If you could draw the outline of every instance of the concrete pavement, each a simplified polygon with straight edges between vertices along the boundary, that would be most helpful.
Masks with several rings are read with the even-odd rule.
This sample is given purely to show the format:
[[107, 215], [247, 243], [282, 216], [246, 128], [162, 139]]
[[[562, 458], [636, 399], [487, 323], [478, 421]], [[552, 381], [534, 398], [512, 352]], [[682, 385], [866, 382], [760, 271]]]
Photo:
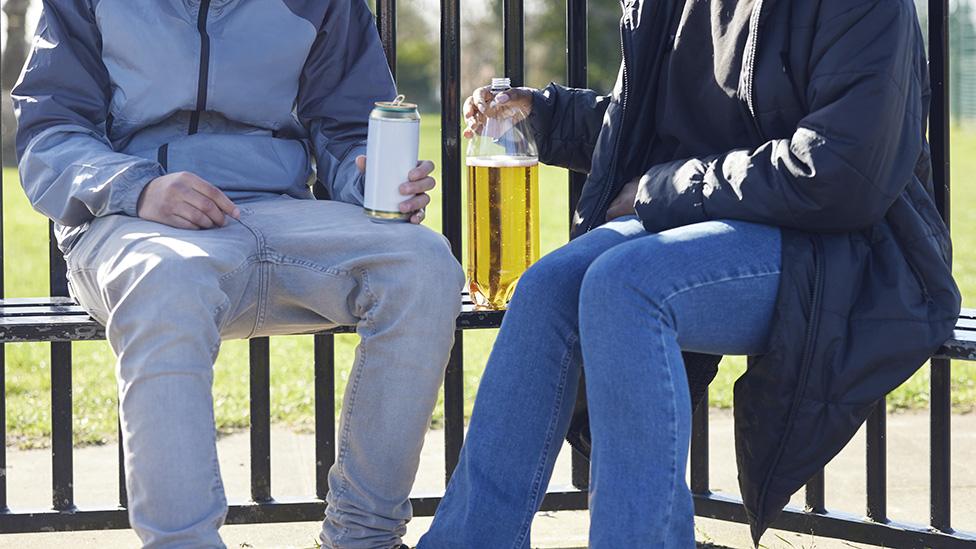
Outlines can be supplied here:
[[[928, 516], [928, 415], [917, 413], [907, 413], [888, 416], [888, 506], [891, 519], [918, 522]], [[300, 496], [312, 493], [314, 482], [314, 440], [311, 434], [298, 434], [277, 426], [272, 433], [272, 491], [275, 496]], [[953, 526], [960, 530], [976, 531], [976, 415], [953, 416]], [[51, 451], [7, 449], [8, 501], [13, 510], [44, 508], [50, 506]], [[115, 446], [78, 448], [74, 453], [76, 502], [80, 508], [109, 505], [117, 499], [117, 450]], [[864, 514], [864, 445], [863, 430], [826, 470], [826, 501], [829, 509]], [[228, 526], [221, 530], [228, 547], [274, 548], [314, 546], [318, 523]], [[0, 548], [97, 548], [136, 547], [139, 541], [131, 531], [113, 531], [1, 535]], [[533, 528], [533, 548], [585, 548], [588, 517], [585, 512], [539, 513]], [[730, 412], [712, 411], [710, 429], [710, 477], [713, 490], [736, 492], [736, 477]], [[245, 500], [249, 490], [248, 433], [239, 433], [220, 438], [219, 455], [229, 501]], [[426, 493], [443, 491], [443, 431], [433, 431], [428, 435], [415, 492]], [[695, 523], [700, 541], [733, 548], [751, 547], [746, 526], [699, 518]], [[763, 538], [763, 546], [772, 549], [827, 549], [871, 546], [781, 532], [772, 531]], [[553, 485], [570, 484], [569, 449], [565, 446], [557, 464]], [[430, 524], [429, 518], [419, 518], [410, 523], [406, 543], [415, 543]], [[794, 504], [802, 507], [802, 492], [794, 498]]]

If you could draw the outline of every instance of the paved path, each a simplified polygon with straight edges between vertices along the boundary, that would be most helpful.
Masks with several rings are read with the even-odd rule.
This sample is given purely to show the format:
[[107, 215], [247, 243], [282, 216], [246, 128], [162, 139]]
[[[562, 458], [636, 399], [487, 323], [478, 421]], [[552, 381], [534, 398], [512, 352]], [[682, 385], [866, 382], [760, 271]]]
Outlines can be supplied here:
[[[905, 520], [928, 516], [928, 415], [911, 413], [891, 415], [888, 419], [888, 503], [890, 518]], [[976, 531], [976, 436], [976, 415], [953, 416], [953, 524], [958, 529]], [[273, 429], [272, 471], [273, 493], [278, 496], [299, 496], [310, 493], [314, 482], [313, 439], [310, 434], [295, 434], [282, 427]], [[51, 500], [49, 450], [8, 450], [8, 500], [14, 509], [46, 508]], [[80, 508], [104, 505], [117, 499], [116, 447], [88, 447], [75, 451], [75, 495]], [[862, 514], [864, 506], [864, 444], [862, 431], [828, 469], [826, 477], [826, 496], [829, 509]], [[277, 548], [290, 547], [312, 547], [319, 527], [316, 523], [228, 526], [221, 531], [229, 547]], [[0, 548], [25, 548], [66, 547], [100, 549], [137, 546], [138, 540], [131, 531], [110, 531], [0, 536]], [[586, 512], [540, 513], [533, 528], [533, 548], [585, 548], [588, 519]], [[713, 490], [736, 490], [731, 414], [715, 411], [711, 418], [711, 478]], [[218, 442], [221, 465], [229, 500], [238, 501], [248, 497], [248, 434], [242, 433], [224, 437]], [[418, 494], [443, 490], [443, 431], [432, 431], [428, 437], [417, 482]], [[733, 548], [750, 547], [747, 527], [700, 518], [696, 523], [699, 540]], [[772, 531], [764, 537], [763, 546], [774, 549], [870, 547], [814, 537]], [[552, 484], [568, 485], [571, 479], [567, 447], [560, 457]], [[409, 524], [407, 543], [415, 543], [429, 525], [430, 519], [418, 518]], [[802, 506], [802, 493], [793, 500]]]

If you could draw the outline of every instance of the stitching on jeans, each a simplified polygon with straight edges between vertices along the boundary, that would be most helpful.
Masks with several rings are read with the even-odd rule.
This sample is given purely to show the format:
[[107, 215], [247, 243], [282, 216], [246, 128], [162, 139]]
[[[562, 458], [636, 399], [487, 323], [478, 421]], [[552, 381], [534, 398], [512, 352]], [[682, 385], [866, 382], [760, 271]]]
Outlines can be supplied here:
[[[661, 336], [660, 340], [662, 353], [666, 367], [667, 379], [667, 387], [670, 391], [672, 397], [669, 401], [671, 406], [671, 438], [672, 445], [670, 478], [672, 482], [671, 498], [669, 498], [664, 518], [664, 539], [667, 540], [668, 525], [670, 524], [676, 493], [675, 487], [677, 486], [677, 460], [676, 456], [677, 448], [677, 422], [676, 391], [674, 385], [674, 378], [664, 339], [664, 330], [661, 330]], [[658, 313], [658, 321], [661, 326], [666, 326], [663, 313]]]
[[557, 399], [553, 409], [556, 413], [551, 414], [546, 434], [544, 449], [537, 466], [529, 499], [527, 503], [529, 509], [527, 509], [528, 517], [523, 516], [521, 530], [513, 546], [514, 549], [520, 549], [530, 530], [531, 518], [536, 513], [535, 504], [541, 488], [543, 472], [551, 450], [552, 440], [555, 429], [555, 425], [558, 421], [558, 411], [562, 406], [562, 402], [565, 395], [565, 389], [569, 364], [573, 357], [574, 348], [578, 342], [577, 334], [570, 334], [563, 358], [560, 363], [560, 376], [557, 388]]
[[[375, 328], [372, 313], [378, 302], [375, 296], [369, 288], [368, 273], [367, 269], [361, 269], [361, 277], [363, 290], [369, 298], [371, 303], [363, 317], [366, 328], [361, 335], [359, 350], [359, 359], [354, 366], [355, 373], [349, 392], [349, 398], [343, 402], [342, 421], [343, 426], [339, 442], [339, 452], [336, 459], [335, 465], [341, 484], [335, 492], [334, 500], [338, 502], [348, 491], [349, 484], [345, 469], [345, 461], [348, 450], [348, 442], [350, 427], [350, 420], [365, 362], [367, 353], [366, 344], [367, 338], [375, 333]], [[337, 507], [336, 518], [340, 523], [344, 523], [343, 519], [346, 514]], [[339, 535], [340, 540], [349, 534], [349, 526], [345, 525]]]
[[281, 254], [275, 254], [271, 259], [276, 263], [282, 265], [298, 267], [325, 274], [340, 277], [346, 277], [352, 274], [347, 270], [334, 267], [326, 267], [311, 261]]
[[783, 274], [781, 270], [770, 271], [745, 275], [738, 275], [730, 276], [704, 282], [696, 283], [673, 292], [662, 299], [662, 303], [665, 303], [674, 297], [683, 293], [696, 289], [716, 284], [733, 281], [744, 280], [752, 278], [757, 278]]

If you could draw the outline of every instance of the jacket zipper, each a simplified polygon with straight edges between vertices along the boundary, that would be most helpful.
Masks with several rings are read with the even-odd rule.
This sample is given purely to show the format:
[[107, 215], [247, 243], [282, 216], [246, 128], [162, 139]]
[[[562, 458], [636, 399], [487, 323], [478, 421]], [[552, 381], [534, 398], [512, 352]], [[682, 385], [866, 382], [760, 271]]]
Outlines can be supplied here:
[[207, 30], [207, 21], [211, 0], [201, 0], [198, 12], [197, 27], [201, 40], [200, 59], [198, 79], [198, 84], [196, 108], [191, 115], [188, 131], [190, 135], [197, 133], [199, 125], [200, 114], [206, 109], [209, 71], [210, 39]]
[[[608, 175], [612, 177], [616, 169], [620, 148], [621, 134], [626, 113], [629, 84], [626, 59], [625, 36], [625, 21], [631, 14], [625, 14], [620, 26], [620, 41], [622, 72], [622, 92], [620, 120], [621, 130], [616, 136], [614, 144], [614, 151]], [[591, 217], [588, 221], [584, 232], [588, 232], [594, 228], [597, 224], [597, 216], [604, 208], [606, 203], [609, 201], [613, 186], [612, 182], [608, 182], [604, 187], [600, 200], [598, 201]]]
[[[813, 286], [810, 293], [810, 315], [805, 336], [804, 347], [798, 381], [791, 405], [786, 424], [786, 432], [791, 429], [804, 391], [806, 387], [812, 363], [817, 331], [820, 319], [820, 311], [823, 298], [825, 271], [823, 244], [822, 237], [817, 234], [811, 234], [814, 247], [814, 275]], [[785, 451], [786, 437], [784, 436], [780, 441], [776, 454], [763, 482], [758, 508], [757, 524], [763, 524], [765, 520], [765, 503], [773, 472], [778, 466]]]
[[747, 54], [745, 70], [746, 70], [746, 103], [750, 117], [759, 136], [762, 137], [763, 133], [758, 118], [755, 103], [755, 88], [754, 84], [756, 56], [757, 56], [759, 44], [759, 31], [760, 21], [764, 4], [763, 0], [757, 0], [750, 18], [750, 48]]

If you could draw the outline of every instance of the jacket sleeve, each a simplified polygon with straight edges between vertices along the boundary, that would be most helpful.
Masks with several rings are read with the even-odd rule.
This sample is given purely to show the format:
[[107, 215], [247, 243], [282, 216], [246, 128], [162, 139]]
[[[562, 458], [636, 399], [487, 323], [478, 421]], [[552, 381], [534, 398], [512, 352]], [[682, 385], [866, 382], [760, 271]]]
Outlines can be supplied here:
[[361, 205], [363, 201], [363, 177], [355, 165], [355, 157], [365, 153], [369, 115], [376, 101], [392, 101], [396, 95], [396, 88], [371, 14], [364, 0], [332, 0], [326, 10], [302, 74], [298, 100], [298, 116], [308, 131], [317, 167], [317, 178], [325, 187], [333, 200]]
[[31, 52], [20, 78], [11, 94], [18, 123], [16, 141], [21, 182], [33, 208], [60, 224], [70, 226], [80, 225], [96, 217], [114, 214], [137, 215], [137, 202], [143, 188], [153, 179], [163, 174], [161, 166], [156, 162], [116, 152], [105, 134], [111, 85], [109, 76], [100, 56], [100, 37], [91, 7], [86, 0], [44, 1]]
[[610, 96], [602, 96], [593, 90], [569, 88], [552, 83], [546, 89], [534, 92], [532, 113], [528, 120], [539, 150], [540, 159], [543, 163], [585, 173], [589, 173], [596, 142], [602, 128], [604, 116], [611, 100]]
[[824, 1], [836, 13], [820, 20], [813, 45], [806, 94], [807, 112], [791, 137], [769, 141], [753, 150], [737, 150], [705, 158], [693, 158], [652, 167], [640, 180], [635, 209], [648, 230], [654, 232], [712, 219], [734, 219], [817, 232], [847, 232], [870, 226], [880, 221], [910, 180], [923, 146], [921, 86], [917, 78], [913, 59], [917, 19], [907, 2], [877, 0], [863, 1], [851, 6], [848, 0]]

